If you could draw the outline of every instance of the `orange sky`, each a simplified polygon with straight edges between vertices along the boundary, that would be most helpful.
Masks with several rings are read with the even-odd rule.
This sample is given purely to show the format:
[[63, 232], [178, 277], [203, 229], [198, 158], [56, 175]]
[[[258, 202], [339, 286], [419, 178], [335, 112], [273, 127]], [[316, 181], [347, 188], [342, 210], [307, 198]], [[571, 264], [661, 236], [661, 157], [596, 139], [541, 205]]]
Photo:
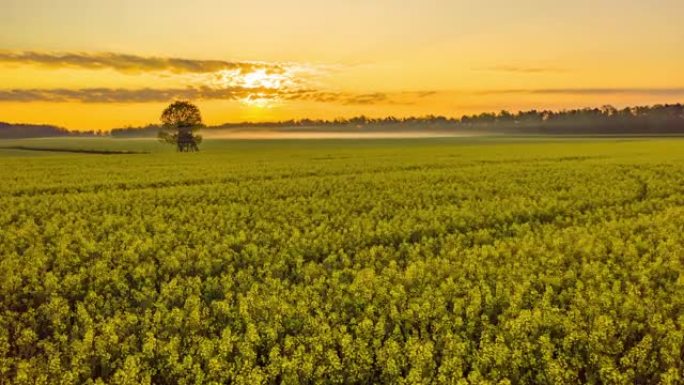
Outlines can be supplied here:
[[564, 108], [612, 104], [616, 106], [684, 101], [684, 24], [679, 20], [684, 12], [684, 2], [677, 0], [583, 0], [571, 1], [525, 0], [347, 0], [343, 1], [211, 0], [123, 0], [107, 2], [84, 0], [37, 0], [4, 0], [0, 17], [0, 121], [50, 123], [78, 129], [103, 129], [156, 122], [163, 107], [174, 98], [189, 98], [199, 105], [208, 124], [249, 120], [261, 121], [297, 118], [331, 118], [364, 114], [369, 116], [442, 114], [451, 116], [503, 109]]

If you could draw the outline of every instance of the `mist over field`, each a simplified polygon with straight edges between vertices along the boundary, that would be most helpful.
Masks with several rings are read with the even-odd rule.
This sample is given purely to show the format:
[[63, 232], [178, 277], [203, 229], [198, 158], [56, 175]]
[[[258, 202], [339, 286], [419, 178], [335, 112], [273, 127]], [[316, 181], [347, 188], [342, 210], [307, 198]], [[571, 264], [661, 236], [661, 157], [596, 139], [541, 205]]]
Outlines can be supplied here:
[[455, 132], [445, 127], [444, 129], [418, 130], [413, 131], [405, 130], [400, 131], [386, 130], [367, 130], [331, 129], [323, 127], [315, 127], [304, 129], [294, 127], [281, 129], [275, 129], [267, 127], [245, 127], [247, 128], [219, 129], [206, 130], [203, 134], [205, 138], [210, 139], [329, 139], [358, 139], [421, 138], [458, 137], [468, 137], [492, 135], [487, 133], [467, 132]]

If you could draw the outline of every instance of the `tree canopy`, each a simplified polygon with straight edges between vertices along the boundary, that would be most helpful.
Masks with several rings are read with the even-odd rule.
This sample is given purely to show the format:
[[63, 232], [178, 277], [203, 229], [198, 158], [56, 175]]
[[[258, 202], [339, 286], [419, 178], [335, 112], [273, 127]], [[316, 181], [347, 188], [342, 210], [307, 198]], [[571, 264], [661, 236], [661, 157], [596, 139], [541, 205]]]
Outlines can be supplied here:
[[179, 152], [199, 151], [198, 146], [201, 143], [202, 137], [194, 133], [203, 126], [200, 110], [198, 107], [187, 101], [176, 101], [169, 105], [163, 112], [161, 116], [162, 127], [158, 135], [159, 139], [164, 142], [176, 145]]

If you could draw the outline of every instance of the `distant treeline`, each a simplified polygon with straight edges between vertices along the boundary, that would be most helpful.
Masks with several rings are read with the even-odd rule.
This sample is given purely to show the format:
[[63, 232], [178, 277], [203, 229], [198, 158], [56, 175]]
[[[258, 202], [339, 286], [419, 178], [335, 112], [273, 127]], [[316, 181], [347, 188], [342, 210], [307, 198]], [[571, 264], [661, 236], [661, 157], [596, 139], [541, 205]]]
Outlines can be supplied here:
[[110, 131], [110, 135], [113, 137], [136, 138], [156, 137], [162, 126], [153, 124], [148, 125], [143, 127], [135, 127], [115, 128]]
[[3, 122], [0, 122], [0, 139], [40, 138], [41, 137], [65, 137], [70, 136], [77, 137], [100, 136], [107, 135], [107, 132], [90, 130], [91, 131], [71, 131], [65, 128], [52, 125], [40, 124], [15, 124]]
[[[358, 131], [381, 132], [422, 131], [426, 132], [475, 131], [489, 133], [516, 134], [602, 134], [606, 135], [615, 134], [645, 135], [652, 134], [684, 134], [684, 104], [666, 104], [662, 105], [631, 107], [618, 109], [611, 106], [557, 111], [545, 110], [533, 110], [514, 113], [506, 111], [468, 115], [458, 118], [431, 115], [420, 117], [411, 117], [399, 118], [395, 117], [375, 118], [360, 116], [347, 119], [341, 118], [332, 120], [314, 119], [289, 120], [274, 122], [258, 122], [227, 123], [217, 126], [205, 127], [206, 131], [217, 130], [232, 130], [261, 129], [299, 132], [318, 131], [346, 132], [351, 130]], [[156, 124], [138, 128], [132, 127], [111, 130], [111, 135], [117, 137], [148, 137], [155, 136], [160, 128]]]
[[657, 134], [684, 134], [684, 104], [667, 104], [662, 105], [631, 107], [617, 109], [611, 106], [604, 106], [600, 108], [589, 108], [560, 111], [556, 112], [547, 110], [539, 111], [535, 110], [520, 112], [514, 114], [504, 111], [497, 114], [487, 113], [463, 117], [458, 122], [458, 127], [514, 134], [518, 133], [525, 134], [603, 134], [607, 135], [614, 134], [642, 135]]
[[[543, 134], [570, 135], [574, 134], [621, 135], [684, 134], [684, 104], [665, 104], [650, 106], [629, 107], [622, 109], [617, 109], [611, 106], [557, 111], [545, 110], [533, 110], [514, 113], [506, 111], [468, 115], [458, 118], [431, 115], [420, 117], [398, 117], [373, 118], [362, 116], [329, 120], [312, 119], [290, 120], [274, 122], [257, 122], [227, 123], [216, 126], [205, 127], [206, 132], [222, 130], [240, 131], [253, 130], [264, 130], [286, 132], [455, 132], [459, 131], [509, 134]], [[55, 136], [87, 136], [108, 135], [105, 131], [70, 131], [60, 127], [45, 125], [33, 125], [0, 123], [0, 138], [46, 137]], [[158, 125], [151, 124], [143, 127], [114, 128], [108, 133], [113, 137], [133, 138], [155, 137], [160, 129]]]

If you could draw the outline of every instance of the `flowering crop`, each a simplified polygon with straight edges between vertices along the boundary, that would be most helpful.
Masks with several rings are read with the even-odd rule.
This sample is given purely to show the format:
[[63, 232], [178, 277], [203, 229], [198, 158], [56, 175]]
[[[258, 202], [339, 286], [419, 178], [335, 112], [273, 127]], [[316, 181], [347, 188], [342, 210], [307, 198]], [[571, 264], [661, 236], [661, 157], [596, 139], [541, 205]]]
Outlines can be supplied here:
[[503, 142], [434, 140], [414, 141], [298, 141], [208, 144], [209, 150], [195, 154], [11, 156], [0, 158], [5, 183], [0, 187], [0, 384], [201, 384], [311, 384], [315, 383], [460, 384], [681, 384], [684, 380], [684, 140], [655, 141], [535, 141]]

